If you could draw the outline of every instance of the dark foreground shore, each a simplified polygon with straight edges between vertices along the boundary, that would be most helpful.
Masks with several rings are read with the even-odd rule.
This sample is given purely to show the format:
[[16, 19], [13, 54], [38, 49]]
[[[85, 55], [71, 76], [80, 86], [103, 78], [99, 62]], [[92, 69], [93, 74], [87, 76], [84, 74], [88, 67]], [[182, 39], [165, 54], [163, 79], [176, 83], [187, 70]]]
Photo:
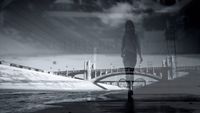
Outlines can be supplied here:
[[[52, 107], [37, 111], [33, 112], [34, 113], [200, 113], [200, 99], [195, 96], [187, 95], [164, 95], [160, 95], [153, 99], [151, 95], [150, 98], [141, 98], [142, 95], [135, 95], [135, 99], [128, 101], [127, 99], [113, 100], [106, 100], [94, 101], [74, 102], [66, 102], [50, 104], [50, 105], [54, 105]], [[147, 94], [146, 97], [148, 97]]]
[[193, 72], [185, 76], [172, 81], [162, 81], [139, 89], [135, 91], [133, 100], [129, 101], [127, 99], [127, 92], [125, 91], [120, 93], [118, 92], [112, 92], [105, 94], [107, 95], [102, 95], [107, 98], [105, 99], [98, 99], [93, 101], [75, 102], [65, 102], [48, 104], [53, 106], [51, 107], [33, 112], [34, 113], [200, 113], [200, 85], [199, 81], [200, 79], [199, 72], [197, 73], [193, 73]]

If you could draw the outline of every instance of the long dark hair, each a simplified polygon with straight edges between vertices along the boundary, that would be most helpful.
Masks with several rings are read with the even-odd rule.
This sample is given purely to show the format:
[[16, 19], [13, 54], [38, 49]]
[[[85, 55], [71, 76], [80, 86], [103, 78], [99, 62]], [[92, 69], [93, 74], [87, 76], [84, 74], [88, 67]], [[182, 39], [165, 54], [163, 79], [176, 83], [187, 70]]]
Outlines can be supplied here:
[[130, 20], [127, 20], [125, 24], [125, 31], [126, 33], [130, 33], [131, 32], [135, 34], [135, 27], [134, 23]]
[[125, 39], [133, 42], [133, 43], [137, 43], [137, 36], [135, 32], [135, 26], [133, 22], [134, 21], [128, 20], [127, 20], [125, 24], [125, 31], [124, 38], [127, 38]]

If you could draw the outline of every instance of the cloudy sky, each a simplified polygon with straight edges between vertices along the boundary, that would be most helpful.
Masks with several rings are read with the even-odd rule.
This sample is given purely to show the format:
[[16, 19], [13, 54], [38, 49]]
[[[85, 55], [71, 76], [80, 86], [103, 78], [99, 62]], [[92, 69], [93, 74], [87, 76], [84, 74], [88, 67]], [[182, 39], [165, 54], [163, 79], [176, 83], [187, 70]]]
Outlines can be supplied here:
[[[50, 1], [42, 3], [38, 5], [38, 3], [32, 4], [31, 0], [30, 3], [24, 0], [15, 1], [2, 10], [1, 14], [4, 18], [4, 23], [5, 24], [1, 25], [2, 30], [0, 32], [0, 55], [38, 55], [61, 54], [78, 54], [93, 53], [94, 48], [97, 48], [97, 53], [110, 54], [120, 53], [121, 44], [121, 40], [123, 36], [124, 30], [124, 23], [128, 18], [134, 21], [136, 25], [138, 34], [142, 41], [143, 45], [143, 50], [147, 52], [156, 51], [161, 51], [159, 50], [149, 50], [149, 47], [146, 46], [147, 41], [152, 41], [151, 44], [156, 48], [163, 47], [158, 44], [156, 45], [154, 41], [159, 41], [163, 43], [162, 39], [164, 39], [164, 34], [162, 30], [157, 29], [152, 32], [152, 29], [150, 32], [145, 30], [145, 26], [143, 26], [143, 19], [149, 16], [149, 14], [143, 13], [137, 11], [145, 11], [151, 8], [155, 10], [155, 12], [160, 13], [172, 12], [178, 10], [184, 6], [188, 0], [183, 0], [184, 2], [170, 7], [166, 7], [156, 3], [150, 2], [144, 0], [144, 3], [136, 3], [136, 5], [132, 5], [125, 3], [119, 3], [111, 5], [110, 7], [96, 12], [91, 11], [90, 7], [91, 6], [87, 6], [88, 9], [82, 9], [83, 11], [80, 11], [79, 7], [77, 8], [71, 5], [72, 6], [67, 7], [69, 11], [64, 12], [62, 11], [58, 11], [56, 8], [52, 10], [45, 7]], [[55, 1], [57, 5], [61, 3], [65, 3], [72, 4], [67, 0]], [[152, 37], [158, 37], [155, 39], [148, 39]], [[196, 37], [200, 36], [197, 32]], [[152, 28], [156, 26], [155, 22]], [[86, 10], [90, 10], [90, 11], [84, 11]], [[165, 47], [164, 51], [167, 49]], [[75, 9], [79, 9], [78, 11]]]

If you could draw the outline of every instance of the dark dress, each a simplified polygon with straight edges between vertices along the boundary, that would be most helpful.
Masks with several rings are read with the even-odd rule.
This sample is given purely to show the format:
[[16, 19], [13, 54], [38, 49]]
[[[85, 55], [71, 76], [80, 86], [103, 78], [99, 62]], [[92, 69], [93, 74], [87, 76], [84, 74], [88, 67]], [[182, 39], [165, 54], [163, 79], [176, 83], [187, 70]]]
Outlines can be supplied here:
[[133, 33], [125, 33], [125, 34], [122, 41], [122, 51], [121, 49], [122, 55], [124, 66], [126, 68], [135, 68], [135, 67], [137, 60], [138, 44], [138, 42], [137, 35], [136, 35]]

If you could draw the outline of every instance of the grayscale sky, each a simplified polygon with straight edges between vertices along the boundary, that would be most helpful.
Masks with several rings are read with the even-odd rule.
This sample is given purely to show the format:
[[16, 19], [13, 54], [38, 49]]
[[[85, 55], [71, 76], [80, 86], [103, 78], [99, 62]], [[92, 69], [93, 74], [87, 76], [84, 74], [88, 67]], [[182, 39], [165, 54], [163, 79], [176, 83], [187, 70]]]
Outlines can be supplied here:
[[[102, 5], [95, 5], [94, 7], [92, 2], [88, 5], [81, 9], [80, 7], [75, 7], [72, 0], [60, 0], [39, 2], [28, 0], [22, 0], [13, 1], [7, 2], [1, 4], [2, 9], [1, 14], [1, 22], [2, 20], [0, 35], [0, 56], [9, 56], [28, 55], [32, 56], [39, 55], [72, 54], [88, 54], [93, 53], [95, 47], [97, 49], [97, 53], [102, 54], [116, 54], [120, 53], [121, 43], [124, 31], [124, 23], [128, 18], [135, 22], [137, 34], [140, 38], [143, 54], [166, 54], [169, 48], [167, 48], [167, 41], [165, 38], [166, 19], [175, 18], [168, 15], [170, 13], [177, 13], [186, 18], [187, 21], [183, 21], [184, 25], [177, 29], [177, 41], [176, 39], [177, 46], [176, 48], [178, 53], [199, 53], [199, 44], [198, 46], [199, 38], [198, 28], [196, 28], [190, 22], [199, 17], [187, 13], [193, 11], [191, 8], [191, 1], [195, 3], [197, 0], [183, 0], [179, 4], [167, 6], [148, 0], [139, 3], [139, 2], [132, 6], [127, 3], [113, 3], [108, 6]], [[181, 18], [176, 18], [176, 21], [183, 19]], [[60, 8], [62, 5], [64, 8]], [[188, 37], [192, 37], [189, 40]], [[186, 28], [188, 29], [181, 29]]]

